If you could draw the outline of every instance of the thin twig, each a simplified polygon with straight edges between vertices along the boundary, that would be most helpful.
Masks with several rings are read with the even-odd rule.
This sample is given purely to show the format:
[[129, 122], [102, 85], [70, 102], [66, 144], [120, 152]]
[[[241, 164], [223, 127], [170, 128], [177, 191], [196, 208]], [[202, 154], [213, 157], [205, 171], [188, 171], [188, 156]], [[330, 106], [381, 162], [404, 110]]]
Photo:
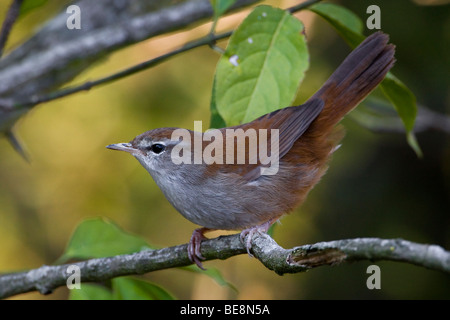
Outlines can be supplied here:
[[[396, 133], [405, 134], [406, 130], [401, 120], [397, 115], [385, 114], [377, 110], [377, 104], [373, 104], [375, 108], [371, 108], [371, 112], [364, 112], [358, 109], [348, 115], [349, 117], [354, 120], [363, 127], [378, 133]], [[413, 130], [416, 133], [432, 130], [440, 131], [447, 134], [450, 134], [450, 116], [434, 111], [427, 107], [418, 104], [418, 111]]]
[[[420, 244], [398, 239], [361, 238], [324, 242], [287, 249], [281, 248], [268, 234], [254, 234], [252, 248], [253, 255], [268, 268], [278, 274], [302, 272], [314, 268], [327, 265], [334, 265], [346, 262], [367, 260], [371, 261], [386, 260], [404, 262], [450, 274], [450, 253], [437, 245]], [[95, 259], [69, 264], [43, 267], [23, 272], [0, 275], [0, 298], [5, 298], [18, 294], [37, 290], [43, 294], [49, 294], [56, 288], [66, 285], [68, 277], [72, 274], [67, 271], [69, 266], [74, 265], [79, 267], [81, 282], [98, 282], [120, 276], [146, 273], [158, 270], [190, 265], [187, 252], [187, 244], [156, 250], [147, 250], [136, 253], [105, 258]], [[246, 253], [246, 249], [240, 240], [240, 234], [224, 236], [202, 242], [201, 254], [208, 260], [219, 259], [226, 259], [233, 256]]]
[[18, 17], [20, 12], [20, 8], [23, 1], [24, 0], [13, 0], [8, 10], [0, 32], [0, 58], [3, 54], [4, 48], [5, 46], [14, 23]]
[[182, 53], [201, 46], [208, 45], [213, 41], [221, 40], [230, 36], [232, 33], [231, 31], [211, 36], [204, 37], [187, 43], [181, 47], [170, 52], [157, 57], [113, 74], [93, 81], [89, 81], [80, 85], [60, 90], [44, 96], [34, 96], [29, 101], [18, 103], [12, 106], [15, 109], [32, 107], [38, 104], [51, 101], [57, 99], [82, 91], [87, 91], [97, 86], [104, 85], [123, 78], [155, 66], [178, 54]]
[[310, 7], [310, 6], [319, 2], [323, 0], [309, 0], [304, 2], [303, 2], [290, 8], [286, 9], [287, 11], [291, 13], [295, 13], [296, 12], [304, 9]]
[[[42, 103], [47, 102], [61, 98], [78, 92], [90, 90], [94, 87], [106, 84], [150, 68], [176, 55], [190, 50], [199, 47], [206, 45], [216, 49], [215, 44], [218, 41], [230, 37], [233, 31], [229, 31], [221, 34], [209, 34], [203, 37], [187, 43], [180, 48], [160, 56], [108, 76], [94, 81], [90, 81], [77, 86], [64, 89], [42, 96], [35, 96], [27, 101], [18, 102], [11, 106], [4, 106], [2, 107], [17, 108], [15, 109], [30, 108]], [[286, 10], [292, 13], [302, 10], [312, 5], [321, 1], [322, 0], [309, 0], [287, 9]], [[217, 50], [221, 51], [221, 47]]]

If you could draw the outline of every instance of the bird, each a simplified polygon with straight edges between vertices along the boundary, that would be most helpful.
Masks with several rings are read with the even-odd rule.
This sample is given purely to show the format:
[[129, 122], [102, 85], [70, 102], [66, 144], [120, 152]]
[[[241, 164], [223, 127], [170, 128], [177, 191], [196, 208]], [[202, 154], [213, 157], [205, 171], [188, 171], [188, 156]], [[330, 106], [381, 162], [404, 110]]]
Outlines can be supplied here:
[[[389, 43], [389, 35], [379, 31], [369, 36], [349, 54], [318, 91], [301, 105], [282, 108], [264, 115], [250, 122], [231, 127], [217, 129], [213, 139], [207, 133], [172, 127], [152, 129], [137, 136], [128, 143], [111, 144], [106, 148], [127, 152], [134, 156], [149, 173], [173, 207], [187, 219], [201, 227], [194, 230], [188, 245], [188, 258], [203, 270], [201, 248], [201, 242], [206, 239], [204, 233], [214, 230], [229, 230], [240, 231], [240, 238], [250, 256], [253, 234], [266, 232], [272, 224], [302, 204], [313, 187], [317, 184], [328, 168], [333, 153], [338, 148], [344, 132], [339, 123], [343, 117], [357, 106], [384, 78], [395, 62], [395, 46]], [[258, 153], [250, 154], [250, 135], [244, 138], [245, 144], [227, 145], [227, 132], [238, 132], [255, 132], [257, 141], [264, 141], [263, 132], [267, 141], [275, 136], [278, 145], [270, 145], [269, 152], [277, 156], [276, 173], [263, 173], [268, 169], [267, 158]], [[196, 152], [205, 152], [213, 143], [224, 148], [224, 152], [215, 151], [214, 158], [224, 160], [230, 155], [234, 162], [218, 161], [214, 162], [202, 160], [195, 163], [196, 151], [187, 145], [193, 141], [201, 142]], [[248, 147], [244, 153], [246, 162], [238, 163], [237, 156], [242, 147]], [[182, 150], [184, 162], [174, 161], [174, 155]], [[181, 131], [188, 134], [187, 139], [174, 138], [174, 134]], [[221, 134], [225, 137], [221, 142], [217, 135]], [[258, 151], [262, 146], [257, 144]]]

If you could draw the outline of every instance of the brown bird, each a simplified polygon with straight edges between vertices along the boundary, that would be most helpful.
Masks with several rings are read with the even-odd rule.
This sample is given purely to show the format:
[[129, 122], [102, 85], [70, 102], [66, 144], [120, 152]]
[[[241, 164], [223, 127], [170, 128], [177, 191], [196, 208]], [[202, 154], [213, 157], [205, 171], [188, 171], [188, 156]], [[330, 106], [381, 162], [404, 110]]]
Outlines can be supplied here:
[[[138, 136], [129, 143], [111, 144], [107, 148], [125, 151], [135, 156], [151, 175], [168, 200], [185, 218], [202, 227], [193, 232], [188, 248], [189, 258], [202, 269], [200, 247], [206, 231], [215, 230], [242, 230], [241, 237], [250, 255], [252, 237], [255, 232], [267, 232], [268, 228], [282, 216], [290, 212], [304, 201], [308, 193], [320, 179], [327, 169], [329, 159], [344, 134], [334, 126], [364, 99], [383, 79], [394, 63], [395, 46], [388, 43], [388, 35], [378, 32], [368, 37], [350, 54], [317, 92], [302, 105], [284, 108], [267, 114], [249, 123], [217, 130], [213, 140], [209, 134], [176, 128], [161, 128], [148, 131]], [[243, 144], [231, 144], [236, 138], [227, 136], [230, 131], [235, 133], [242, 128], [241, 133], [256, 132], [256, 152], [251, 152], [252, 134], [244, 136]], [[272, 144], [267, 149], [267, 156], [260, 152], [263, 140], [272, 141], [272, 137], [277, 138], [278, 148]], [[269, 172], [268, 155], [277, 155], [275, 171]], [[207, 150], [215, 162], [203, 159], [195, 164], [196, 157], [204, 155]], [[238, 161], [238, 154], [244, 146], [245, 162]], [[188, 137], [181, 138], [174, 133], [188, 132]], [[201, 148], [191, 147], [192, 141], [201, 143]], [[173, 160], [182, 153], [183, 162]], [[216, 146], [224, 146], [221, 154], [219, 148], [212, 148], [213, 142]], [[220, 141], [219, 132], [224, 138]], [[227, 159], [235, 160], [231, 164]], [[264, 129], [267, 134], [262, 136]]]

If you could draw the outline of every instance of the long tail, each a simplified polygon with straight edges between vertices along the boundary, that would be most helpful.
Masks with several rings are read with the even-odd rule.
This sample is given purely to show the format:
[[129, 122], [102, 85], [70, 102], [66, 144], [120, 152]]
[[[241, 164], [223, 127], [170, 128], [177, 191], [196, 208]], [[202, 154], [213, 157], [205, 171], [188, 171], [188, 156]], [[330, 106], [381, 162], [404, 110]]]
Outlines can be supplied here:
[[352, 52], [347, 57], [319, 90], [311, 97], [310, 101], [319, 98], [324, 102], [324, 108], [315, 121], [317, 125], [323, 128], [331, 128], [341, 120], [343, 116], [349, 112], [359, 104], [383, 79], [394, 63], [395, 45], [388, 44], [389, 36], [380, 32], [376, 32], [367, 38]]

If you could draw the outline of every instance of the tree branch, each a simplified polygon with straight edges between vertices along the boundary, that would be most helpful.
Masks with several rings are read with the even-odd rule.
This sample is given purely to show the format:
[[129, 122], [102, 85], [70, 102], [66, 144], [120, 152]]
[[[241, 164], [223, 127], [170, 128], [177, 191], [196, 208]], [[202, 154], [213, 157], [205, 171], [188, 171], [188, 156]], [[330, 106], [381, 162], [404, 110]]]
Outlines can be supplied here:
[[[387, 260], [405, 262], [450, 274], [450, 253], [437, 245], [425, 245], [399, 239], [361, 238], [323, 242], [286, 249], [282, 248], [268, 234], [254, 234], [252, 252], [267, 268], [279, 274], [300, 272], [326, 265], [334, 265], [346, 262], [366, 260], [374, 261], [381, 260]], [[192, 264], [188, 259], [187, 250], [187, 244], [156, 250], [147, 250], [136, 253], [105, 258], [93, 259], [76, 263], [53, 266], [43, 266], [39, 268], [23, 272], [0, 275], [0, 298], [5, 298], [13, 295], [37, 290], [43, 294], [48, 294], [58, 287], [66, 285], [67, 279], [71, 274], [67, 274], [67, 266], [74, 265], [80, 267], [81, 282], [98, 282], [124, 275], [141, 274], [163, 269], [185, 266]], [[224, 236], [202, 242], [202, 254], [207, 260], [220, 259], [226, 259], [233, 256], [246, 253], [246, 249], [239, 239], [239, 234], [228, 236]]]
[[146, 70], [159, 64], [178, 54], [182, 53], [201, 46], [208, 45], [216, 41], [227, 38], [232, 35], [232, 31], [227, 32], [215, 35], [209, 35], [187, 43], [179, 48], [157, 57], [123, 70], [96, 80], [86, 82], [80, 85], [75, 86], [59, 90], [49, 94], [40, 96], [33, 96], [26, 101], [20, 102], [21, 101], [15, 102], [11, 100], [7, 101], [2, 101], [0, 98], [0, 108], [2, 107], [8, 109], [24, 109], [36, 106], [36, 105], [54, 100], [73, 94], [83, 91], [87, 91], [95, 87], [113, 82], [142, 71]]
[[[108, 76], [79, 85], [47, 93], [48, 89], [60, 86], [77, 75], [95, 61], [103, 57], [107, 51], [113, 51], [121, 47], [186, 25], [202, 18], [212, 15], [212, 8], [208, 0], [186, 0], [174, 3], [170, 1], [161, 1], [157, 4], [149, 4], [142, 0], [136, 0], [131, 8], [127, 3], [118, 1], [105, 7], [100, 4], [103, 0], [99, 0], [94, 3], [81, 0], [77, 2], [82, 12], [87, 13], [87, 19], [84, 14], [82, 32], [67, 29], [64, 24], [65, 13], [59, 14], [32, 38], [4, 59], [0, 60], [0, 133], [4, 133], [15, 149], [27, 160], [26, 154], [11, 129], [17, 120], [30, 109], [39, 104], [57, 99], [115, 81], [152, 67], [180, 53], [205, 45], [213, 46], [216, 41], [230, 36], [232, 31], [217, 35], [209, 34], [202, 38], [190, 42], [175, 50]], [[309, 0], [287, 9], [292, 14], [322, 0]], [[229, 11], [260, 1], [258, 0], [237, 0]]]
[[0, 58], [3, 54], [4, 48], [6, 44], [13, 25], [19, 15], [20, 11], [21, 3], [22, 5], [23, 0], [13, 0], [8, 10], [0, 32]]
[[[42, 99], [44, 95], [69, 81], [93, 64], [114, 51], [134, 43], [165, 33], [182, 28], [212, 16], [212, 8], [209, 0], [165, 0], [157, 1], [137, 0], [133, 1], [119, 0], [111, 2], [110, 0], [80, 0], [74, 3], [80, 7], [81, 17], [81, 29], [69, 30], [66, 25], [68, 15], [64, 10], [53, 18], [29, 40], [0, 60], [0, 131], [4, 132], [8, 131], [18, 118], [30, 109], [24, 108], [14, 109], [15, 104], [25, 102], [29, 108], [32, 101], [50, 101], [55, 92]], [[250, 5], [261, 0], [239, 0], [231, 7], [230, 11]]]
[[[214, 47], [214, 43], [219, 40], [231, 37], [232, 31], [231, 31], [219, 34], [210, 34], [198, 39], [187, 43], [181, 47], [172, 51], [150, 60], [144, 62], [121, 71], [105, 77], [92, 81], [87, 82], [76, 86], [59, 90], [49, 94], [39, 95], [34, 95], [21, 100], [17, 99], [17, 101], [10, 99], [0, 99], [0, 106], [3, 110], [22, 109], [30, 108], [42, 103], [47, 102], [67, 96], [78, 92], [90, 90], [94, 87], [110, 83], [112, 82], [142, 71], [146, 70], [176, 55], [204, 45], [208, 45]], [[291, 14], [301, 10], [302, 10], [322, 0], [309, 0], [287, 9]]]
[[[0, 61], [0, 95], [4, 97], [16, 97], [30, 96], [47, 91], [61, 85], [70, 80], [95, 62], [116, 50], [155, 36], [185, 27], [195, 22], [208, 18], [212, 16], [212, 8], [208, 0], [180, 0], [176, 1], [168, 0], [156, 1], [137, 0], [132, 2], [120, 0], [112, 2], [108, 0], [81, 0], [74, 3], [80, 8], [81, 16], [81, 29], [69, 30], [66, 25], [68, 15], [64, 10], [51, 20], [30, 39]], [[232, 9], [236, 9], [254, 3], [260, 0], [238, 0]]]

